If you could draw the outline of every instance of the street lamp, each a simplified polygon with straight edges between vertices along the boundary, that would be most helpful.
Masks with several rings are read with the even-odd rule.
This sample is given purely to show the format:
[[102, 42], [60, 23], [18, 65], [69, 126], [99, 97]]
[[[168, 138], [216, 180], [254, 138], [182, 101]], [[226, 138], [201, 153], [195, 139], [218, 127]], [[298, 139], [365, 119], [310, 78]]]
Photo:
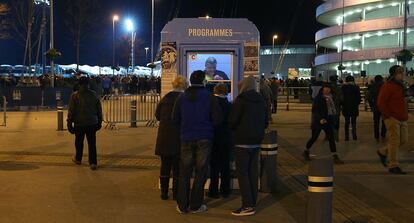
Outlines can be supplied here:
[[149, 47], [145, 47], [145, 51], [146, 57], [145, 58], [147, 63], [148, 59], [148, 52], [150, 48]]
[[132, 20], [131, 19], [127, 19], [126, 21], [126, 25], [127, 31], [131, 32], [131, 60], [132, 72], [134, 72], [134, 45], [136, 34], [134, 24]]
[[273, 35], [272, 42], [272, 69], [271, 74], [273, 75], [275, 74], [274, 67], [274, 57], [275, 51], [274, 53], [275, 47], [275, 42], [278, 38], [278, 35]]
[[[155, 4], [155, 0], [152, 0], [152, 9], [151, 7], [152, 13], [151, 12], [152, 17], [152, 21], [151, 19], [152, 24], [151, 37], [151, 63], [154, 63], [154, 18]], [[152, 71], [151, 74], [152, 76]]]
[[119, 20], [119, 16], [118, 15], [114, 15], [112, 18], [113, 35], [113, 60], [112, 67], [113, 71], [113, 75], [115, 75], [115, 49], [116, 51], [115, 46], [115, 22]]

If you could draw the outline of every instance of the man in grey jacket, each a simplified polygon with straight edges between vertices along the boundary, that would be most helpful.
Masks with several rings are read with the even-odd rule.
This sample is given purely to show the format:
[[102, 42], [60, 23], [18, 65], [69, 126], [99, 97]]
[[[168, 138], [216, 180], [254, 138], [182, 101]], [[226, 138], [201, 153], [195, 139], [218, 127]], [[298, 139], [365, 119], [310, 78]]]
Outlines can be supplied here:
[[97, 168], [96, 136], [96, 132], [101, 129], [102, 123], [102, 109], [100, 101], [95, 92], [89, 89], [89, 81], [87, 77], [81, 77], [79, 80], [79, 90], [73, 93], [70, 100], [67, 119], [67, 126], [70, 133], [75, 135], [76, 156], [73, 158], [73, 162], [78, 165], [81, 164], [83, 152], [83, 142], [86, 135], [88, 143], [89, 157], [89, 162], [91, 170], [96, 170]]

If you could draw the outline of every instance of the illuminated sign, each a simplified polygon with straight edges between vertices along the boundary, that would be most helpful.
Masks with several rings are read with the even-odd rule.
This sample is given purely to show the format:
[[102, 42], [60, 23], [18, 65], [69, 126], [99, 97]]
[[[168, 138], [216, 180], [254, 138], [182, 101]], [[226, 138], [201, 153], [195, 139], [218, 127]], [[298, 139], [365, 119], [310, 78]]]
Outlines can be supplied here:
[[231, 29], [188, 29], [188, 36], [193, 37], [229, 37], [233, 36], [233, 30]]

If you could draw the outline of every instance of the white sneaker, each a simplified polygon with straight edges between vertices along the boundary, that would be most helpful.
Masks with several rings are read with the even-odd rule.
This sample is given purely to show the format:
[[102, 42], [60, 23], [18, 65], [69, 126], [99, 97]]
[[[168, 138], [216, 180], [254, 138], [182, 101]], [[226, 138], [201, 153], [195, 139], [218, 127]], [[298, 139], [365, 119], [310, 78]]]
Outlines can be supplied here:
[[182, 211], [177, 204], [176, 209], [176, 211], [181, 214], [186, 214], [187, 212]]
[[198, 210], [192, 211], [193, 215], [194, 214], [205, 212], [208, 210], [207, 206], [204, 204], [202, 204]]

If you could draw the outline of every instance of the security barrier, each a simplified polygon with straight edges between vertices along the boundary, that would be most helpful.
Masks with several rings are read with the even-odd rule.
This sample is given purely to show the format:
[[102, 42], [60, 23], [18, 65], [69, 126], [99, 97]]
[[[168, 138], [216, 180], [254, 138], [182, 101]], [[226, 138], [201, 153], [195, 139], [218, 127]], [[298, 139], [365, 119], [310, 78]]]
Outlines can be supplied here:
[[107, 95], [103, 97], [102, 102], [103, 116], [103, 120], [106, 125], [106, 128], [115, 129], [117, 124], [128, 124], [130, 123], [133, 128], [138, 122], [145, 123], [147, 127], [152, 127], [156, 126], [157, 122], [155, 115], [156, 108], [160, 100], [160, 94], [141, 94], [139, 95]]
[[3, 120], [0, 126], [7, 126], [7, 100], [5, 96], [2, 96], [2, 103], [1, 107], [3, 114]]
[[39, 87], [5, 87], [1, 89], [3, 94], [6, 98], [8, 102], [7, 106], [10, 108], [29, 107], [43, 106], [52, 107], [57, 107], [56, 100], [56, 96], [59, 92], [60, 96], [60, 101], [64, 104], [62, 105], [67, 105], [73, 90], [72, 88], [64, 87], [48, 88], [42, 89]]

